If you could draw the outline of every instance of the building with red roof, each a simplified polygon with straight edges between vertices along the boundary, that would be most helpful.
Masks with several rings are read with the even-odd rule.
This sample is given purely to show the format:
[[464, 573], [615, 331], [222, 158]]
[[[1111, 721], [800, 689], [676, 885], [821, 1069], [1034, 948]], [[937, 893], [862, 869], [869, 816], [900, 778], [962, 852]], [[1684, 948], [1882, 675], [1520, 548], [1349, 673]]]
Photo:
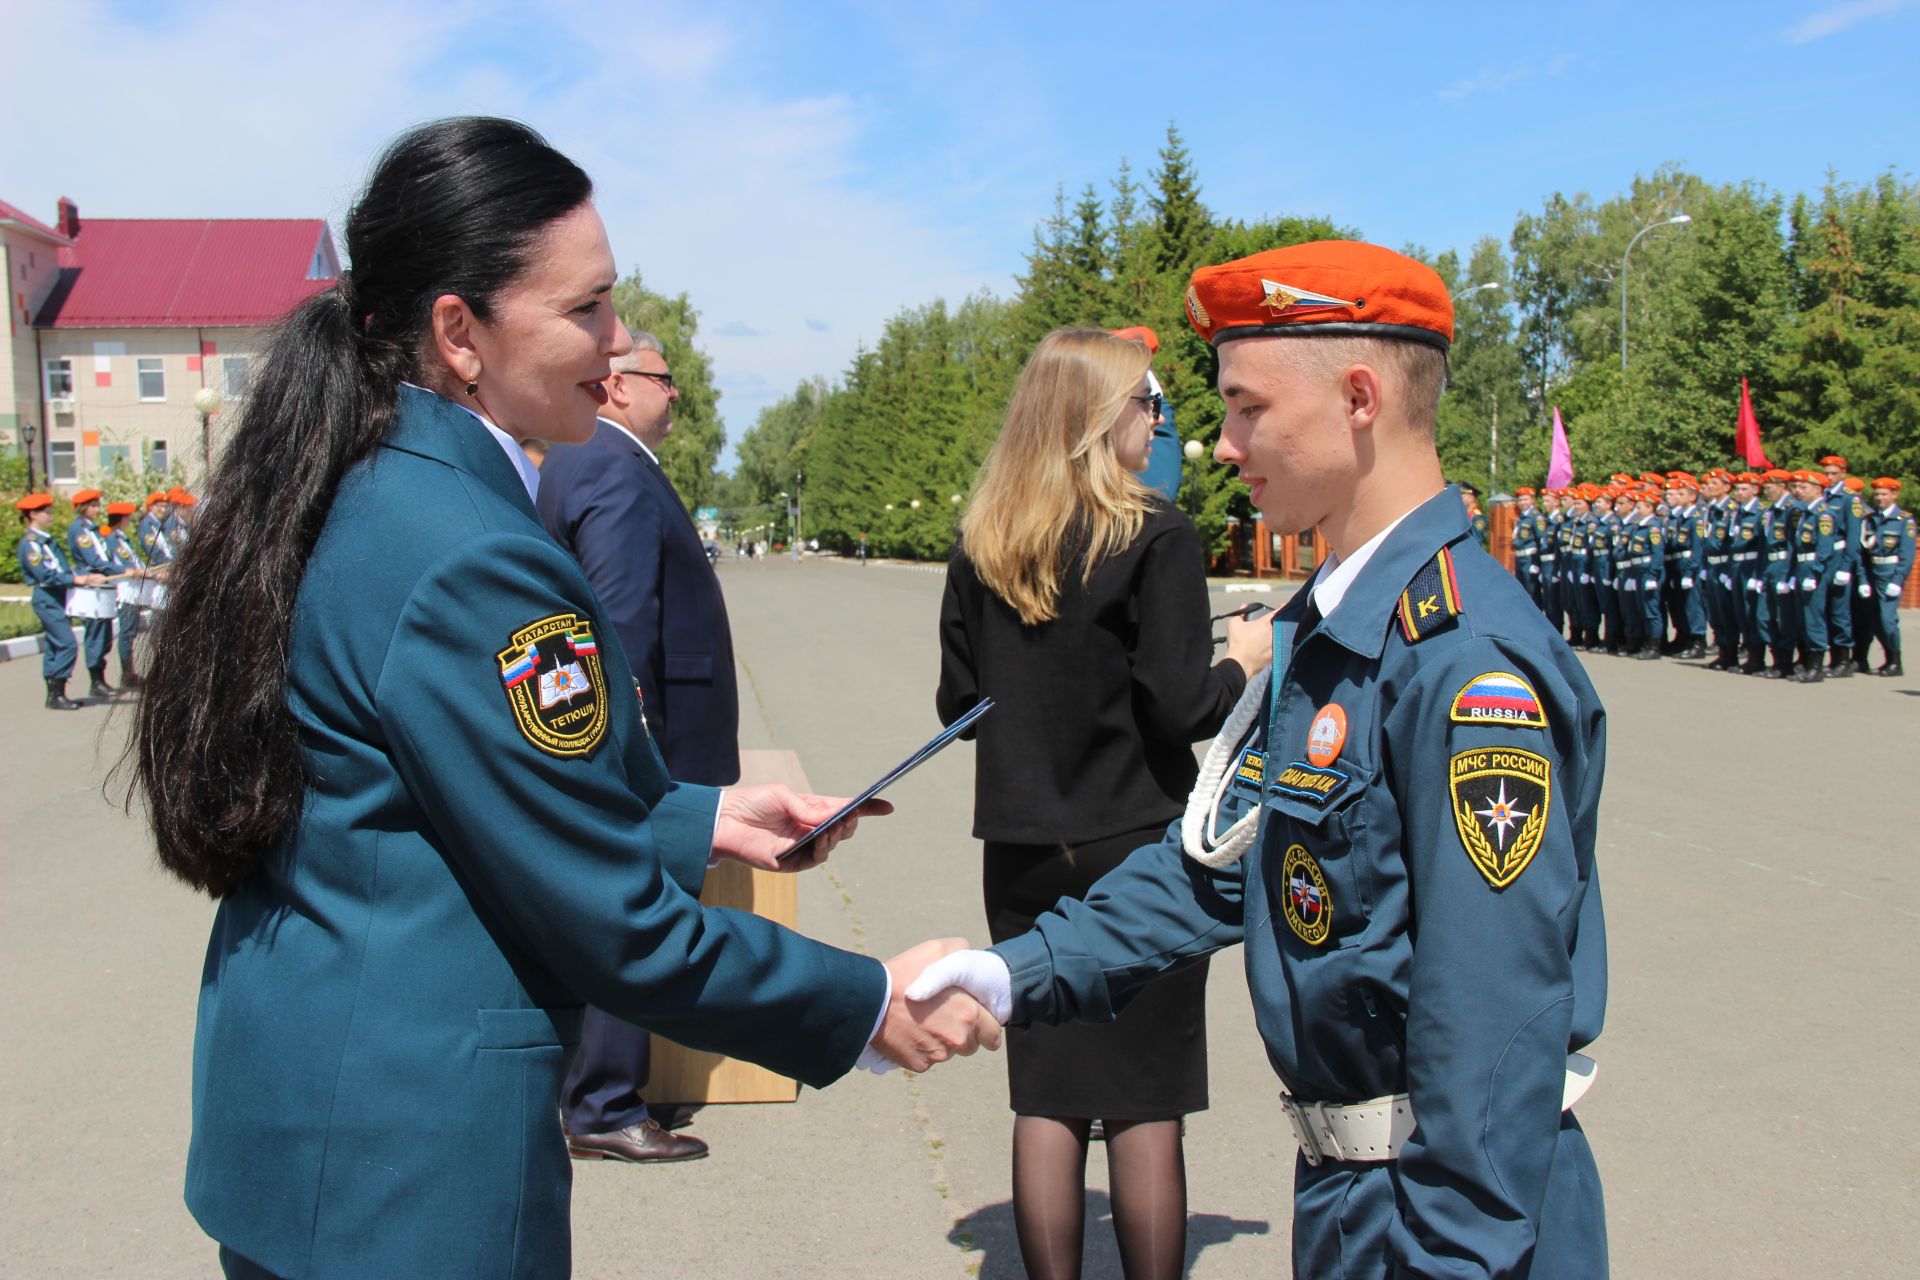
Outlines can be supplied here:
[[[272, 325], [309, 296], [332, 285], [340, 270], [331, 232], [322, 219], [82, 219], [75, 203], [63, 198], [51, 227], [0, 201], [0, 236], [4, 237], [9, 282], [15, 286], [8, 317], [14, 384], [14, 436], [23, 443], [27, 427], [37, 427], [31, 452], [43, 474], [62, 486], [97, 480], [119, 465], [163, 471], [180, 462], [197, 482], [219, 421], [246, 392], [247, 374]], [[196, 407], [196, 397], [210, 387], [222, 403], [208, 422]]]

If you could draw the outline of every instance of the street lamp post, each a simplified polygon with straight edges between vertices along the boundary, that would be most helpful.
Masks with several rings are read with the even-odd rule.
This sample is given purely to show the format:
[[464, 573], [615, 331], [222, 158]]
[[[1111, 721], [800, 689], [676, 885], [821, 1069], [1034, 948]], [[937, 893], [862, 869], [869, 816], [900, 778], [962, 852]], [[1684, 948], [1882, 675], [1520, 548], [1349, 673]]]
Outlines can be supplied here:
[[1627, 368], [1627, 327], [1628, 323], [1627, 306], [1628, 260], [1632, 248], [1640, 238], [1659, 227], [1691, 223], [1690, 216], [1682, 213], [1660, 222], [1651, 224], [1634, 235], [1623, 252], [1621, 279], [1621, 320], [1620, 333], [1621, 367], [1623, 374]]
[[[1490, 489], [1495, 486], [1497, 478], [1498, 402], [1498, 389], [1496, 385], [1491, 416], [1489, 466]], [[1451, 300], [1456, 302], [1478, 292], [1504, 289], [1505, 282], [1496, 280], [1479, 283], [1452, 295]]]
[[36, 426], [30, 422], [22, 425], [21, 432], [26, 454], [27, 470], [27, 488], [30, 493], [37, 488], [35, 480], [36, 474], [36, 453], [35, 449], [36, 435]]
[[202, 386], [193, 396], [192, 403], [201, 420], [203, 485], [212, 474], [212, 455], [210, 433], [210, 419], [221, 411], [223, 398], [219, 390], [212, 386]]

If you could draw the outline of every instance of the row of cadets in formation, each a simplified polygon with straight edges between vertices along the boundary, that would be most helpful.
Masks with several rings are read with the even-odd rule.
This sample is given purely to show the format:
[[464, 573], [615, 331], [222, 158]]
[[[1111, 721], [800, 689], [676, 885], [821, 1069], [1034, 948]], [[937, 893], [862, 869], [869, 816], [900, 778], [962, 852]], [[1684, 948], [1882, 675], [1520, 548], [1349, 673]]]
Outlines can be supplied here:
[[[43, 629], [42, 655], [47, 709], [72, 710], [86, 704], [67, 698], [66, 685], [82, 648], [90, 679], [88, 698], [110, 700], [120, 691], [106, 681], [106, 664], [117, 637], [122, 687], [135, 688], [140, 683], [133, 652], [147, 610], [164, 607], [164, 566], [175, 558], [187, 535], [190, 510], [198, 500], [182, 489], [151, 492], [143, 503], [117, 502], [105, 504], [106, 525], [101, 525], [102, 493], [89, 487], [71, 495], [76, 514], [61, 540], [51, 532], [53, 497], [45, 493], [29, 494], [15, 503], [27, 528], [17, 550], [23, 581], [33, 587], [32, 605]], [[130, 529], [128, 521], [142, 505], [146, 511]], [[77, 641], [71, 618], [81, 620], [81, 637]]]
[[[1901, 483], [1890, 477], [1873, 479], [1871, 507], [1861, 500], [1867, 483], [1848, 475], [1846, 458], [1830, 454], [1820, 470], [1710, 471], [1698, 479], [1685, 471], [1614, 476], [1608, 485], [1583, 484], [1540, 492], [1521, 487], [1513, 536], [1514, 570], [1540, 607], [1576, 648], [1647, 658], [1704, 658], [1711, 640], [1714, 669], [1806, 683], [1855, 674], [1903, 675], [1898, 604], [1915, 556], [1916, 520], [1900, 506]], [[1870, 666], [1869, 648], [1877, 638], [1883, 650], [1880, 666]]]

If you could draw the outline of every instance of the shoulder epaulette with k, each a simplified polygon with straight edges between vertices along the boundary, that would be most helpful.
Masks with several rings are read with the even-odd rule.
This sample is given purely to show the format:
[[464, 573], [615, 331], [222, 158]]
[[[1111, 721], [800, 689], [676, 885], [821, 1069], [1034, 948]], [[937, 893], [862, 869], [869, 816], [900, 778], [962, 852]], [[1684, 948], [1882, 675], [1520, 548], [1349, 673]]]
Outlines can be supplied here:
[[1399, 600], [1396, 613], [1407, 643], [1417, 643], [1440, 630], [1463, 611], [1457, 587], [1457, 578], [1449, 549], [1442, 547], [1432, 560], [1423, 565]]

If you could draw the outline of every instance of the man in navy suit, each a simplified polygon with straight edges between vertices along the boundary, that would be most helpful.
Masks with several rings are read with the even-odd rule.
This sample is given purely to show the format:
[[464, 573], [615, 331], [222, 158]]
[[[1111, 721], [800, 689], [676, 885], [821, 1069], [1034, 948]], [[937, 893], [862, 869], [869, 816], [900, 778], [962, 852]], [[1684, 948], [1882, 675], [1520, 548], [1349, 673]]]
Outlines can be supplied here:
[[[730, 630], [715, 570], [677, 493], [658, 463], [656, 452], [672, 429], [672, 407], [679, 395], [657, 338], [635, 331], [633, 353], [617, 358], [606, 385], [608, 403], [591, 442], [552, 448], [541, 465], [536, 505], [546, 530], [577, 559], [617, 633], [634, 673], [643, 717], [674, 780], [722, 787], [739, 781], [738, 704]], [[570, 1150], [576, 1159], [667, 1161], [703, 1157], [709, 1148], [698, 1138], [671, 1132], [652, 1119], [641, 1095], [651, 1068], [649, 1033], [591, 1007], [586, 1012], [579, 1054], [561, 1097]]]

